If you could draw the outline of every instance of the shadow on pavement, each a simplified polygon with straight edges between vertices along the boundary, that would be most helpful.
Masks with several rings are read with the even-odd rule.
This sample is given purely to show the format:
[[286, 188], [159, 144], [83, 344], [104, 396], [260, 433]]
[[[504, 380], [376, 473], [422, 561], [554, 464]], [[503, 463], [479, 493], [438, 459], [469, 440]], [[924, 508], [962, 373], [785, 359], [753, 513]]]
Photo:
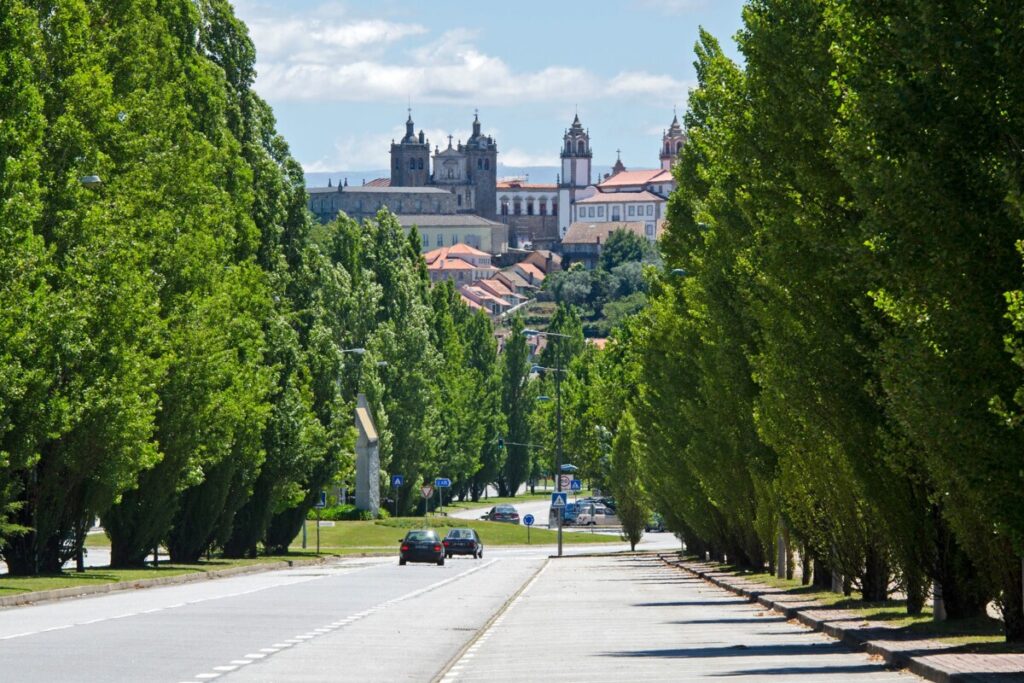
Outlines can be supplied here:
[[867, 675], [895, 670], [879, 664], [864, 664], [862, 665], [843, 665], [812, 667], [785, 667], [739, 670], [731, 672], [713, 673], [708, 675], [718, 677], [745, 676], [785, 676], [808, 675], [862, 674]]
[[674, 601], [635, 603], [631, 606], [638, 607], [667, 607], [690, 606], [701, 607], [731, 605], [749, 605], [750, 601], [743, 599], [727, 599], [723, 600], [711, 600], [703, 601], [699, 600], [691, 601]]
[[851, 650], [836, 643], [821, 643], [816, 644], [753, 645], [749, 646], [742, 645], [722, 646], [698, 646], [691, 648], [678, 648], [624, 651], [604, 653], [602, 656], [636, 658], [723, 658], [727, 657], [798, 656], [824, 654], [847, 654]]
[[783, 623], [788, 620], [782, 616], [773, 616], [769, 617], [731, 618], [680, 620], [665, 622], [670, 624], [687, 625], [735, 624], [751, 623], [758, 624], [770, 623], [772, 622]]

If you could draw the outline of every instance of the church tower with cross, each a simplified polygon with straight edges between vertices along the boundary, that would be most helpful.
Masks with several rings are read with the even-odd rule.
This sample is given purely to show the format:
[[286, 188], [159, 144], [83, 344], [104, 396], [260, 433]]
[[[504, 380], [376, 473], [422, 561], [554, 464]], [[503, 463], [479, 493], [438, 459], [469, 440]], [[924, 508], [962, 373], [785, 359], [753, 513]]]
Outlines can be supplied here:
[[395, 186], [412, 187], [422, 187], [428, 185], [430, 178], [430, 154], [429, 143], [421, 129], [416, 135], [410, 107], [408, 111], [408, 118], [406, 122], [406, 134], [397, 144], [392, 139], [391, 150], [391, 184]]
[[474, 197], [475, 212], [479, 215], [493, 219], [497, 214], [496, 188], [497, 174], [497, 145], [492, 136], [482, 134], [478, 113], [475, 111], [472, 126], [472, 134], [465, 144], [459, 147], [465, 153], [467, 164], [467, 175]]

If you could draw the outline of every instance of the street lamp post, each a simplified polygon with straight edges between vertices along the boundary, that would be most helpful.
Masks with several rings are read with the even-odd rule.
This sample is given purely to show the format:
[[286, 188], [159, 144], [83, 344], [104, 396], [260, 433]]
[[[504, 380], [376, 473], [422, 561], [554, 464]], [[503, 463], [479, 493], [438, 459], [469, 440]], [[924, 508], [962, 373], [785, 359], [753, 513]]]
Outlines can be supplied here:
[[[551, 371], [555, 373], [556, 404], [556, 460], [555, 464], [556, 492], [562, 492], [562, 480], [561, 476], [562, 458], [562, 424], [560, 390], [561, 374], [566, 372], [564, 368], [533, 365], [530, 371]], [[557, 529], [558, 557], [563, 556], [563, 527], [564, 519], [563, 510], [558, 510], [557, 519]], [[560, 338], [570, 338], [570, 335], [548, 332], [543, 332], [533, 329], [524, 329], [523, 334], [529, 336], [546, 336]]]

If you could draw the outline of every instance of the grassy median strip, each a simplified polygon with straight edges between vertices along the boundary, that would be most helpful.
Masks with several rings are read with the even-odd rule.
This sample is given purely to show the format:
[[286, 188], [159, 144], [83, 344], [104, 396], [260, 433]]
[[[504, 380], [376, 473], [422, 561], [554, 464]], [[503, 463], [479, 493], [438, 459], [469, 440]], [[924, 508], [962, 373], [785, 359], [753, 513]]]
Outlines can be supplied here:
[[23, 577], [4, 574], [0, 576], [0, 597], [40, 591], [123, 582], [127, 582], [189, 574], [203, 573], [235, 567], [264, 564], [315, 556], [310, 553], [298, 553], [285, 556], [268, 556], [250, 559], [225, 559], [217, 558], [193, 564], [177, 564], [163, 563], [156, 567], [132, 569], [91, 568], [80, 574], [71, 569], [58, 574]]

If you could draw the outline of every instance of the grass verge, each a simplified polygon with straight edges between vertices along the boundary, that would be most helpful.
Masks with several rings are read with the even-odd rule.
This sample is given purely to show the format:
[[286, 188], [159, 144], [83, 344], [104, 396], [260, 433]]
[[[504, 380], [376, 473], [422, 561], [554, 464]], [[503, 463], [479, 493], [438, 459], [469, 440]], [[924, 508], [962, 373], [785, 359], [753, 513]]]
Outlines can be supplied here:
[[849, 596], [802, 585], [799, 580], [781, 579], [771, 574], [742, 569], [729, 565], [719, 565], [718, 569], [770, 587], [782, 590], [788, 595], [818, 602], [827, 607], [850, 611], [864, 620], [862, 627], [883, 625], [894, 630], [894, 638], [925, 638], [945, 643], [951, 646], [951, 651], [967, 653], [1024, 653], [1024, 645], [1005, 643], [1002, 622], [988, 616], [939, 622], [934, 621], [931, 606], [927, 604], [921, 615], [908, 615], [905, 600], [889, 600], [881, 602], [864, 602], [859, 592], [855, 591]]

